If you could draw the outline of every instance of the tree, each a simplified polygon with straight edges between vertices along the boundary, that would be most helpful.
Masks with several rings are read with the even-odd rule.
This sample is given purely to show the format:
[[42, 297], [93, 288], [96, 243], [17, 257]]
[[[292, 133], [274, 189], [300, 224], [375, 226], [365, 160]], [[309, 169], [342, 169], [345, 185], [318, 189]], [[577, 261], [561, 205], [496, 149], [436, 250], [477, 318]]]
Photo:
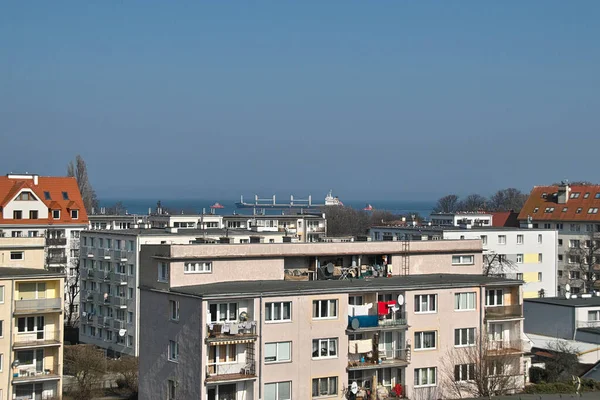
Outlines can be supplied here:
[[117, 201], [115, 204], [106, 208], [106, 214], [111, 215], [122, 215], [126, 214], [126, 209], [124, 205], [121, 201]]
[[521, 341], [510, 343], [491, 340], [487, 334], [482, 334], [480, 338], [476, 338], [475, 345], [471, 346], [451, 348], [441, 362], [441, 378], [442, 386], [447, 393], [449, 397], [461, 398], [466, 397], [487, 397], [508, 394], [518, 389], [523, 382], [523, 376], [520, 370], [520, 361]]
[[566, 253], [567, 258], [567, 262], [571, 267], [570, 269], [579, 272], [579, 278], [575, 278], [575, 282], [579, 280], [583, 281], [583, 293], [591, 292], [596, 289], [596, 283], [600, 278], [600, 232], [594, 232], [595, 224], [589, 224], [591, 228], [584, 240], [574, 239], [569, 239], [569, 249]]
[[92, 209], [97, 209], [99, 203], [95, 192], [89, 180], [86, 163], [80, 155], [77, 155], [74, 163], [72, 160], [67, 167], [67, 176], [76, 178], [79, 190], [82, 197], [85, 208], [88, 214], [92, 214]]
[[513, 188], [508, 188], [506, 189], [498, 190], [495, 194], [490, 197], [488, 204], [488, 211], [520, 211], [527, 199], [529, 195], [523, 194], [520, 190]]
[[106, 360], [104, 356], [104, 352], [92, 345], [73, 345], [64, 347], [64, 359], [65, 369], [64, 374], [74, 376], [76, 384], [71, 393], [75, 400], [86, 400], [92, 398], [92, 392], [100, 383], [106, 371]]
[[442, 213], [453, 213], [458, 211], [459, 202], [459, 198], [456, 194], [451, 194], [443, 197], [438, 200], [433, 212]]
[[66, 327], [74, 328], [78, 325], [79, 319], [79, 313], [75, 312], [75, 309], [80, 291], [79, 279], [80, 277], [79, 258], [75, 258], [72, 262], [76, 265], [71, 270], [74, 274], [68, 273], [65, 280], [65, 306], [64, 323]]
[[572, 376], [577, 374], [578, 366], [579, 362], [577, 354], [577, 349], [572, 346], [565, 340], [558, 340], [549, 345], [549, 351], [552, 356], [545, 361], [546, 378], [548, 382], [553, 382], [569, 380], [573, 377]]
[[370, 227], [372, 222], [366, 212], [357, 210], [350, 207], [338, 206], [327, 206], [325, 209], [325, 213], [327, 217], [327, 232], [328, 236], [350, 236], [365, 235]]
[[495, 276], [504, 275], [513, 271], [517, 270], [517, 265], [511, 261], [507, 259], [506, 255], [489, 252], [483, 255], [483, 276]]
[[486, 205], [487, 199], [479, 194], [470, 194], [463, 200], [459, 202], [458, 207], [458, 211], [478, 211], [486, 209]]
[[139, 360], [137, 357], [127, 356], [122, 356], [121, 358], [111, 361], [110, 370], [119, 376], [117, 383], [122, 387], [128, 391], [130, 395], [137, 394], [138, 392], [138, 368]]

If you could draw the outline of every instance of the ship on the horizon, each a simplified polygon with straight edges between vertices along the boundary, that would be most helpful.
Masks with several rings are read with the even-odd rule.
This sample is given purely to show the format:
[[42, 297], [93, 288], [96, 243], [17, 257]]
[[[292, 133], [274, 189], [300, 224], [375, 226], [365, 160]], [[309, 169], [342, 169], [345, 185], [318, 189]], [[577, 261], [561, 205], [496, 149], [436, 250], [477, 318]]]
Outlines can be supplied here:
[[313, 203], [311, 194], [307, 199], [298, 199], [291, 195], [289, 203], [277, 203], [275, 194], [272, 198], [262, 199], [255, 195], [254, 202], [250, 203], [244, 202], [243, 196], [241, 196], [240, 201], [235, 203], [237, 208], [248, 208], [291, 209], [312, 209], [321, 208], [327, 206], [343, 206], [342, 201], [337, 196], [333, 196], [331, 190], [325, 198], [324, 203]]

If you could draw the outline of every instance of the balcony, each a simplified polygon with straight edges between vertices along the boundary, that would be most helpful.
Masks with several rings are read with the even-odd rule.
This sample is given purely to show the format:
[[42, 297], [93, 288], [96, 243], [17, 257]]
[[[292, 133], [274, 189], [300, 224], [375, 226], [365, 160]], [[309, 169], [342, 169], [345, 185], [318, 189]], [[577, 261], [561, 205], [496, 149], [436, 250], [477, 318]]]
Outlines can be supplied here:
[[14, 313], [15, 315], [32, 314], [46, 313], [53, 312], [62, 312], [62, 306], [60, 298], [51, 298], [49, 299], [42, 299], [20, 300], [15, 300], [15, 308]]
[[524, 352], [525, 342], [521, 340], [491, 340], [487, 342], [487, 356], [498, 356], [514, 354], [520, 354]]
[[485, 311], [485, 318], [488, 320], [498, 320], [518, 318], [522, 318], [523, 315], [522, 310], [522, 305], [509, 305], [507, 306], [486, 306]]
[[208, 337], [205, 339], [206, 343], [211, 343], [227, 341], [234, 343], [248, 343], [256, 340], [257, 337], [256, 332], [256, 321], [244, 321], [246, 322], [232, 323], [219, 323], [209, 324], [207, 328]]
[[46, 246], [66, 246], [67, 242], [67, 241], [66, 237], [57, 238], [53, 238], [49, 237], [50, 238], [46, 238]]
[[[408, 359], [409, 359], [410, 349], [386, 350], [381, 350], [381, 349], [375, 353], [371, 352], [372, 356], [368, 357], [369, 352], [363, 354], [353, 353], [348, 356], [349, 360], [347, 370], [348, 371], [369, 370], [381, 368], [400, 367], [405, 367], [409, 364]], [[350, 341], [349, 343], [350, 347], [354, 341]]]
[[59, 380], [62, 372], [57, 362], [49, 365], [44, 364], [44, 368], [40, 368], [35, 365], [21, 365], [13, 369], [12, 380], [13, 384], [22, 383], [36, 383], [44, 381], [55, 380]]
[[92, 269], [88, 269], [87, 272], [87, 277], [91, 279], [95, 278], [97, 274], [97, 271]]
[[208, 384], [212, 383], [229, 382], [248, 380], [256, 379], [255, 362], [253, 361], [248, 361], [245, 363], [223, 364], [209, 364], [206, 369], [206, 377], [205, 382]]
[[13, 336], [13, 347], [15, 350], [33, 347], [43, 347], [60, 346], [62, 333], [58, 330], [52, 329], [44, 329], [46, 330], [35, 332], [27, 332], [15, 333]]
[[122, 308], [127, 308], [128, 301], [126, 298], [114, 296], [110, 296], [109, 299], [110, 304], [117, 307]]
[[350, 317], [348, 317], [348, 325], [347, 330], [350, 332], [359, 332], [376, 331], [387, 330], [404, 329], [408, 328], [406, 313], [401, 311], [393, 312], [384, 316], [372, 315], [365, 315]]
[[65, 255], [58, 255], [50, 254], [47, 258], [47, 259], [48, 264], [66, 264], [67, 262], [67, 256]]
[[113, 329], [117, 330], [124, 329], [125, 329], [126, 322], [123, 320], [122, 320], [117, 319], [113, 320]]
[[577, 320], [577, 328], [600, 328], [600, 320]]
[[120, 285], [127, 285], [129, 281], [128, 276], [124, 273], [117, 273], [113, 272], [109, 274], [109, 278], [111, 281], [116, 283]]

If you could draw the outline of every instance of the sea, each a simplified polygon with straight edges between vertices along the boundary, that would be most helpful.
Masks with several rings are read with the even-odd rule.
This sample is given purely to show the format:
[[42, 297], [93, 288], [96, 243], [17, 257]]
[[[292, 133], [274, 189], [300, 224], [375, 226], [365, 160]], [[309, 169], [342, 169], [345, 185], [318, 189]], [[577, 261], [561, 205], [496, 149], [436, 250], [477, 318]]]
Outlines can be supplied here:
[[[210, 206], [218, 202], [225, 207], [216, 211], [216, 213], [222, 215], [241, 214], [241, 215], [254, 213], [252, 209], [241, 209], [236, 207], [235, 202], [240, 200], [214, 199], [165, 199], [161, 201], [161, 206], [168, 209], [173, 213], [193, 213], [210, 212]], [[417, 214], [428, 217], [435, 205], [435, 201], [404, 201], [400, 200], [396, 201], [391, 200], [373, 201], [368, 202], [360, 200], [343, 200], [344, 206], [360, 210], [364, 209], [368, 203], [373, 207], [373, 210], [381, 210], [388, 211], [397, 215], [408, 215]], [[129, 214], [148, 214], [150, 210], [154, 211], [157, 206], [157, 199], [128, 199], [104, 198], [100, 200], [100, 207], [112, 207], [118, 200], [122, 203]], [[284, 210], [268, 210], [267, 208], [266, 213], [270, 215], [280, 214], [283, 212], [287, 214], [290, 211]]]

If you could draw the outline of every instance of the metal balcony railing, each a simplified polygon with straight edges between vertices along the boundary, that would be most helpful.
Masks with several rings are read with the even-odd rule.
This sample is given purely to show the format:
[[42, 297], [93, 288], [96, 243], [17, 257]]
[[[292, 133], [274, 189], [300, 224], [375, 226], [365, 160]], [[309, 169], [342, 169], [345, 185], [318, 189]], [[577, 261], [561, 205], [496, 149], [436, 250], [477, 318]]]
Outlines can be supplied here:
[[208, 325], [208, 337], [207, 341], [213, 341], [221, 339], [225, 340], [237, 337], [251, 337], [256, 336], [256, 321], [249, 320], [249, 321], [230, 323], [216, 323]]
[[67, 239], [63, 237], [64, 238], [54, 238], [48, 237], [50, 238], [46, 238], [46, 245], [49, 246], [66, 246], [67, 242]]
[[15, 301], [15, 313], [26, 312], [35, 312], [39, 311], [41, 312], [45, 311], [62, 310], [61, 299], [59, 298], [49, 298], [45, 299], [18, 300]]
[[113, 329], [120, 330], [120, 329], [124, 329], [126, 324], [124, 320], [114, 319], [113, 322]]
[[20, 365], [13, 369], [12, 379], [14, 383], [29, 382], [33, 382], [40, 379], [59, 378], [62, 372], [62, 371], [57, 361], [53, 363], [44, 363], [43, 367], [32, 365]]
[[600, 320], [577, 320], [577, 328], [596, 328], [600, 327]]
[[256, 364], [254, 360], [249, 360], [245, 363], [221, 364], [209, 363], [206, 368], [206, 382], [225, 381], [233, 381], [256, 376], [256, 370], [255, 366]]
[[523, 316], [522, 305], [508, 305], [506, 306], [486, 306], [485, 311], [485, 319], [502, 319], [519, 318]]
[[522, 340], [489, 340], [487, 343], [488, 355], [493, 355], [496, 353], [500, 354], [504, 354], [514, 352], [522, 352], [525, 347], [525, 342]]
[[65, 255], [56, 255], [50, 254], [47, 259], [49, 264], [65, 264], [67, 261], [67, 256]]

